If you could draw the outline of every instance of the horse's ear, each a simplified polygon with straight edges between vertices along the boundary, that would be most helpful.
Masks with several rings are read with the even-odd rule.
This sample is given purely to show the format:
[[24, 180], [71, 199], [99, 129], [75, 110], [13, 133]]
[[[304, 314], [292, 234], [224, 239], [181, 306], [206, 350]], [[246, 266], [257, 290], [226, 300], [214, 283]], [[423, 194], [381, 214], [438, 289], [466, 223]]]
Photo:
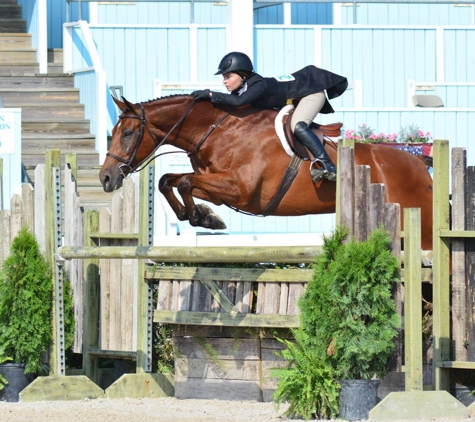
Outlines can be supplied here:
[[[125, 105], [128, 110], [133, 112], [134, 110], [134, 105], [128, 101], [125, 97], [121, 96], [123, 97], [121, 97]], [[123, 109], [122, 111], [124, 111]]]
[[127, 108], [126, 104], [125, 104], [117, 98], [113, 96], [112, 97], [113, 100], [122, 112]]

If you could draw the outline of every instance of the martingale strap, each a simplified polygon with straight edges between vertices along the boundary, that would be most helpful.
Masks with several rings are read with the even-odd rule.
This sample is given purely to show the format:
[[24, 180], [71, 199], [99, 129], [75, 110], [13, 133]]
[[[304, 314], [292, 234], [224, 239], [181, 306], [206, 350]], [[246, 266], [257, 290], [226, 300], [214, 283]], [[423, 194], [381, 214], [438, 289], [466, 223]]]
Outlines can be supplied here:
[[299, 171], [301, 165], [303, 161], [301, 158], [296, 155], [293, 155], [289, 164], [280, 183], [274, 196], [267, 206], [263, 210], [261, 213], [264, 217], [272, 214], [275, 210], [290, 187]]

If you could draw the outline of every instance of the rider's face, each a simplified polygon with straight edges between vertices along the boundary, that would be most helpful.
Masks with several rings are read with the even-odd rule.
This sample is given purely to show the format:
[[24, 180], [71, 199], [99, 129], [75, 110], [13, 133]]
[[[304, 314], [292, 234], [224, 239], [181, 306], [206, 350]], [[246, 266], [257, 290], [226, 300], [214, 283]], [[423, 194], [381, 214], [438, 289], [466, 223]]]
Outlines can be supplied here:
[[229, 92], [233, 91], [240, 88], [242, 86], [243, 82], [243, 81], [242, 77], [238, 75], [239, 74], [232, 72], [227, 73], [223, 74], [223, 83], [226, 87]]

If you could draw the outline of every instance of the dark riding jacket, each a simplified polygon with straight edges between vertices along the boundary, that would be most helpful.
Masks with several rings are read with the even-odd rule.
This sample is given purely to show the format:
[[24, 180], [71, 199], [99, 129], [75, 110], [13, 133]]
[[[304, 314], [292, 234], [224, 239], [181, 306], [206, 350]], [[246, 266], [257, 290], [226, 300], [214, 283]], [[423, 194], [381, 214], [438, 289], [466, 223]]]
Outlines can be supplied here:
[[224, 104], [234, 106], [241, 106], [250, 104], [254, 107], [268, 109], [285, 107], [288, 99], [299, 99], [311, 94], [323, 91], [326, 91], [328, 97], [320, 113], [325, 114], [333, 113], [334, 111], [328, 100], [338, 97], [346, 90], [348, 83], [346, 78], [323, 69], [318, 68], [312, 65], [310, 65], [292, 74], [292, 78], [288, 78], [281, 81], [276, 78], [263, 77], [256, 73], [246, 80], [243, 87], [228, 94], [216, 92], [212, 92], [211, 102], [217, 104]]

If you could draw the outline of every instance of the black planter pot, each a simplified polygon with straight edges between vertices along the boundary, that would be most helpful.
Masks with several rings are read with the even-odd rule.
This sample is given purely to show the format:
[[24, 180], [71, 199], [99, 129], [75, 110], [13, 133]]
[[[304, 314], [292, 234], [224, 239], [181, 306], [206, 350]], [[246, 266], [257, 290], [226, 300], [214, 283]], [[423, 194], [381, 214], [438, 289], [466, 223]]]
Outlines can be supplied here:
[[475, 387], [471, 386], [455, 386], [451, 388], [451, 394], [458, 400], [467, 407], [469, 407], [474, 401], [475, 403], [475, 395], [471, 392], [475, 390]]
[[377, 403], [377, 395], [380, 382], [379, 380], [343, 380], [341, 383], [340, 397], [339, 402], [339, 417], [343, 419], [354, 420], [368, 419], [369, 412]]
[[0, 392], [0, 401], [13, 402], [19, 402], [19, 393], [27, 386], [33, 381], [34, 376], [24, 374], [25, 364], [6, 363], [0, 365], [0, 373], [5, 377], [8, 382]]

